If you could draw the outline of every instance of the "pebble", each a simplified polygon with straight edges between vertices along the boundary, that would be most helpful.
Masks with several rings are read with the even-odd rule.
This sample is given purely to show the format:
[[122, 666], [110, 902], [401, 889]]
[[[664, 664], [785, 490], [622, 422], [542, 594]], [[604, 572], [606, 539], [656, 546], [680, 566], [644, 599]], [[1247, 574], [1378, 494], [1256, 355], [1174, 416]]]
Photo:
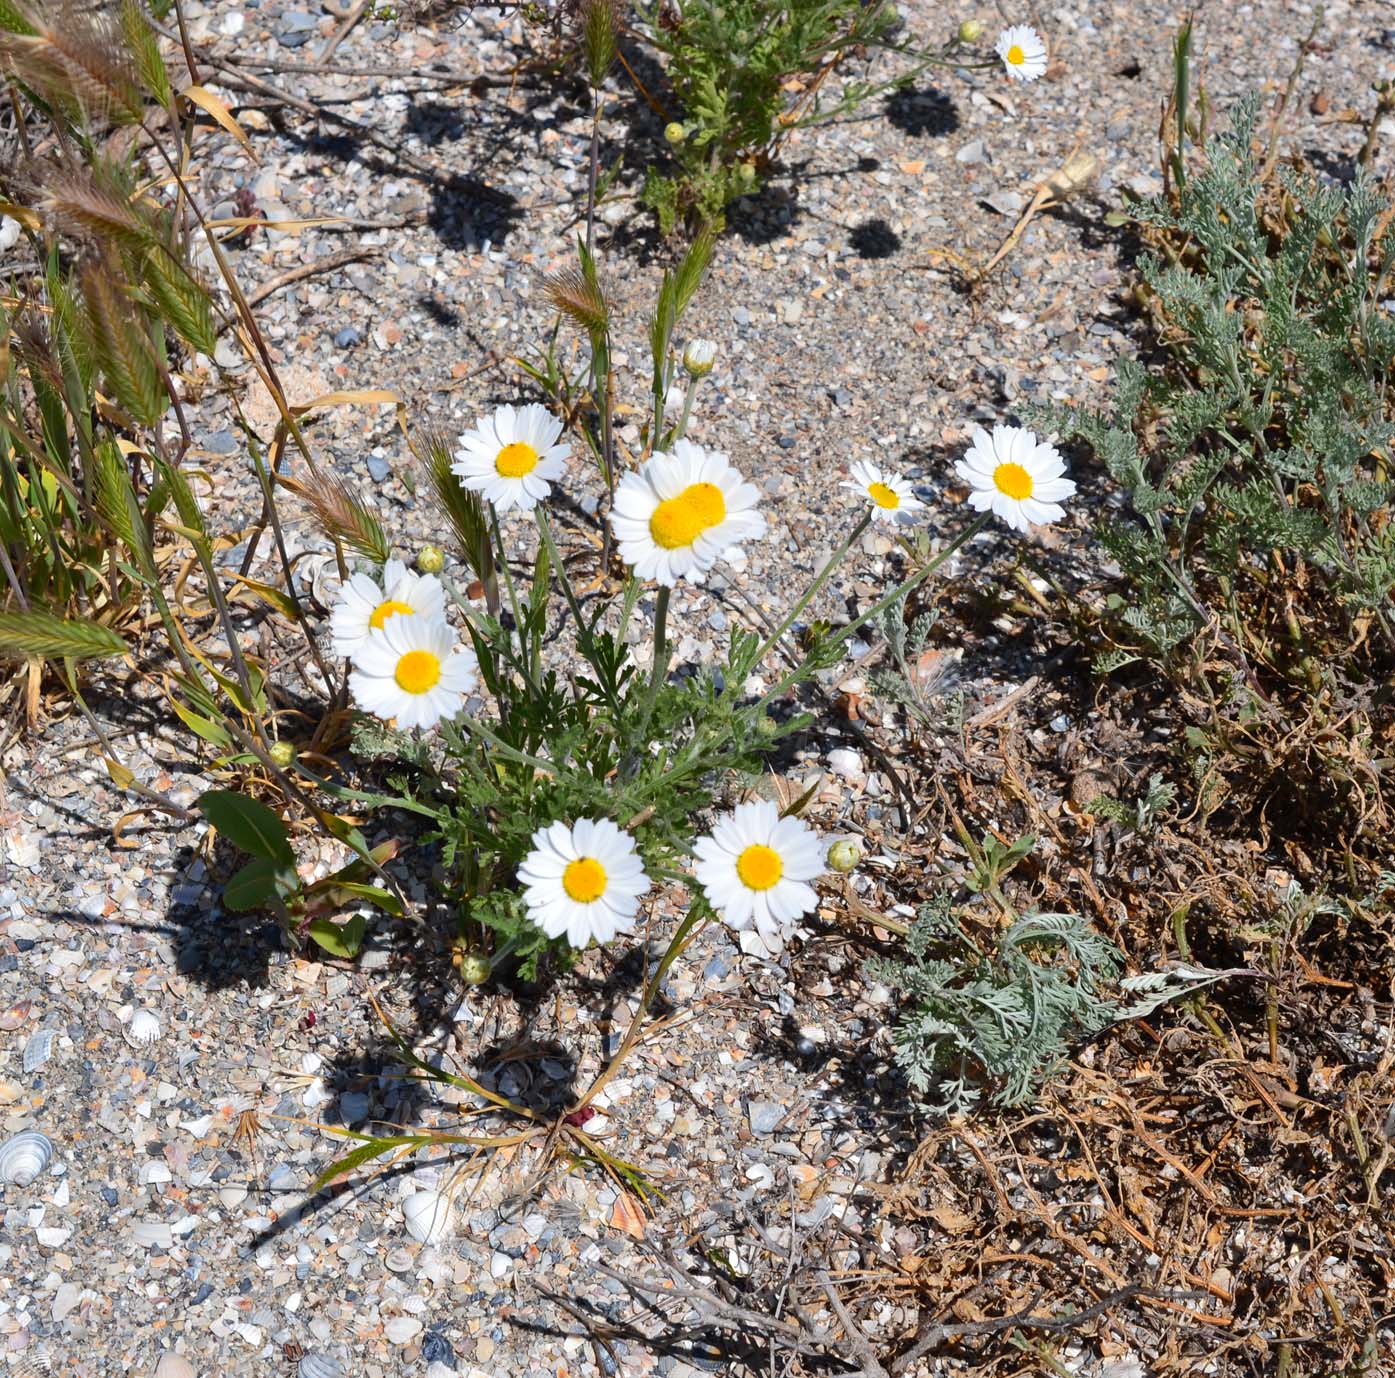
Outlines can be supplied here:
[[275, 30], [275, 37], [281, 46], [292, 48], [301, 47], [318, 33], [318, 21], [311, 15], [303, 11], [290, 11], [283, 14]]
[[173, 1351], [166, 1351], [161, 1357], [154, 1370], [154, 1378], [196, 1378], [196, 1370], [193, 1365], [186, 1357]]
[[334, 345], [340, 349], [353, 347], [361, 343], [363, 334], [355, 327], [351, 325], [343, 327], [334, 336]]

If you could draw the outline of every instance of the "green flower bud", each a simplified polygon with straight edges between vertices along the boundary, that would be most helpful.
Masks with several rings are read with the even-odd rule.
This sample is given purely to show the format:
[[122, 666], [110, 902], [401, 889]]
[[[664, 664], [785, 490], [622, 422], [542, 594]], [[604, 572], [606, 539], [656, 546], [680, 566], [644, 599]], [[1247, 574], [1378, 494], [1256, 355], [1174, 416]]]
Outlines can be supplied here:
[[675, 121], [666, 125], [664, 132], [664, 137], [669, 144], [676, 147], [684, 142], [687, 136], [687, 132], [683, 124]]
[[461, 981], [468, 986], [480, 986], [489, 979], [492, 969], [492, 964], [487, 954], [480, 949], [473, 948], [462, 951], [458, 949], [455, 954]]
[[841, 874], [847, 874], [854, 870], [860, 862], [862, 855], [860, 847], [851, 839], [841, 839], [836, 841], [828, 848], [827, 863], [830, 869]]
[[743, 163], [739, 166], [738, 174], [742, 182], [750, 184], [755, 182], [757, 175], [757, 170], [754, 162], [748, 161]]
[[444, 568], [445, 560], [444, 552], [438, 547], [434, 545], [426, 545], [419, 551], [416, 561], [417, 569], [423, 574], [437, 574]]
[[969, 19], [961, 22], [958, 28], [957, 36], [960, 42], [966, 44], [974, 44], [982, 38], [984, 31], [984, 25], [976, 19]]
[[295, 762], [297, 755], [294, 745], [290, 741], [280, 740], [269, 744], [268, 754], [277, 767], [284, 769], [288, 768]]

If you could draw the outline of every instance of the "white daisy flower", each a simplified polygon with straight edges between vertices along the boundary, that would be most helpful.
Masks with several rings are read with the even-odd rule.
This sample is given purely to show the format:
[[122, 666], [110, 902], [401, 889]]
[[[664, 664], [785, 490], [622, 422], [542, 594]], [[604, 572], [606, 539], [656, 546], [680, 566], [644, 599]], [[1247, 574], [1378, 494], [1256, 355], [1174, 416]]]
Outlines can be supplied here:
[[874, 521], [895, 524], [906, 524], [915, 520], [915, 514], [924, 508], [925, 504], [913, 496], [911, 485], [901, 477], [881, 469], [869, 461], [861, 460], [853, 463], [851, 467], [852, 481], [843, 482], [840, 486], [860, 493], [871, 505]]
[[335, 655], [352, 657], [365, 642], [372, 631], [381, 629], [389, 618], [399, 615], [416, 613], [430, 620], [443, 621], [445, 616], [443, 588], [436, 578], [415, 573], [399, 560], [389, 560], [385, 566], [381, 586], [368, 574], [356, 573], [343, 585], [331, 615], [330, 628]]
[[1028, 83], [1039, 78], [1047, 71], [1047, 51], [1044, 41], [1035, 29], [1026, 25], [1018, 25], [1007, 28], [999, 35], [995, 49], [1011, 79]]
[[563, 424], [541, 405], [534, 403], [522, 407], [502, 406], [461, 437], [452, 470], [467, 488], [481, 493], [501, 514], [514, 508], [527, 512], [551, 492], [551, 482], [561, 479], [570, 448], [559, 442]]
[[15, 245], [19, 240], [22, 228], [19, 221], [5, 215], [0, 215], [0, 252], [5, 252]]
[[694, 848], [694, 874], [714, 909], [726, 923], [739, 930], [754, 929], [767, 938], [787, 934], [799, 918], [816, 908], [817, 894], [809, 883], [825, 870], [825, 856], [818, 837], [808, 825], [794, 817], [781, 817], [775, 804], [766, 800], [743, 804], [717, 822], [710, 837], [699, 838]]
[[730, 546], [762, 535], [765, 529], [764, 518], [754, 509], [760, 494], [728, 461], [726, 456], [682, 439], [675, 441], [672, 453], [655, 452], [639, 471], [624, 474], [617, 487], [610, 519], [622, 558], [640, 578], [652, 578], [672, 588], [683, 577], [696, 584]]
[[593, 940], [603, 943], [633, 929], [640, 897], [651, 887], [631, 836], [609, 819], [580, 819], [572, 827], [558, 821], [533, 833], [533, 849], [517, 870], [530, 920], [551, 938], [565, 936], [572, 948], [581, 949]]
[[477, 683], [477, 659], [471, 650], [457, 647], [452, 629], [442, 620], [407, 612], [388, 618], [380, 628], [373, 629], [355, 653], [349, 683], [355, 702], [364, 710], [384, 720], [394, 720], [399, 728], [432, 728], [442, 719], [453, 718], [462, 708], [464, 698]]
[[1056, 448], [1049, 443], [1039, 443], [1030, 429], [995, 424], [991, 438], [980, 426], [974, 428], [970, 450], [956, 465], [956, 471], [970, 486], [969, 504], [979, 512], [991, 510], [1013, 528], [1025, 533], [1031, 524], [1049, 524], [1065, 516], [1060, 502], [1076, 492], [1075, 482], [1065, 477], [1065, 464]]

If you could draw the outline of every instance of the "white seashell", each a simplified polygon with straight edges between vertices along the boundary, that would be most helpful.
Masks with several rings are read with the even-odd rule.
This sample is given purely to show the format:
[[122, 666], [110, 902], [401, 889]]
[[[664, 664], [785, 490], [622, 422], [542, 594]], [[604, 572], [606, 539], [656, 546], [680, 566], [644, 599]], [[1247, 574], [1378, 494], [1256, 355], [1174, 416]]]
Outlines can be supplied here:
[[22, 1058], [22, 1065], [25, 1073], [31, 1073], [42, 1067], [51, 1057], [56, 1032], [51, 1029], [41, 1029], [34, 1032], [25, 1043]]
[[433, 1244], [450, 1235], [452, 1224], [452, 1205], [449, 1198], [436, 1191], [428, 1189], [418, 1191], [407, 1197], [402, 1203], [401, 1208], [408, 1233], [419, 1242]]
[[196, 1378], [196, 1371], [188, 1359], [173, 1351], [165, 1351], [155, 1369], [154, 1378]]
[[18, 1133], [0, 1145], [0, 1182], [22, 1187], [27, 1186], [46, 1170], [53, 1156], [54, 1148], [52, 1141], [44, 1134], [31, 1130]]
[[298, 1367], [298, 1378], [344, 1378], [344, 1370], [341, 1364], [330, 1356], [319, 1352], [311, 1351], [301, 1357]]
[[127, 1042], [136, 1047], [148, 1047], [161, 1037], [161, 1025], [156, 1015], [148, 1009], [140, 1009], [133, 1014], [124, 1032]]

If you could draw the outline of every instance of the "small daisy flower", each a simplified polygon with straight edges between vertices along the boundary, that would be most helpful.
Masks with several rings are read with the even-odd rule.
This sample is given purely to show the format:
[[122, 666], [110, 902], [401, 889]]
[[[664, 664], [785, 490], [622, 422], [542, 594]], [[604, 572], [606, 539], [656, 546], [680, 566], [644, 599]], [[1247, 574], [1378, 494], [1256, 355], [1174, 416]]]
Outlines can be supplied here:
[[1060, 502], [1076, 492], [1075, 482], [1065, 477], [1065, 464], [1053, 444], [1038, 441], [1033, 430], [996, 424], [991, 437], [979, 426], [973, 430], [971, 448], [955, 467], [958, 474], [971, 486], [969, 502], [977, 512], [991, 510], [1011, 527], [1025, 533], [1032, 524], [1050, 524], [1065, 516]]
[[999, 36], [994, 48], [1004, 64], [1008, 76], [1014, 80], [1027, 82], [1038, 80], [1047, 70], [1047, 49], [1042, 39], [1034, 28], [1024, 25], [1007, 27]]
[[603, 943], [633, 929], [640, 897], [651, 887], [631, 836], [609, 819], [580, 819], [572, 827], [558, 821], [533, 833], [533, 848], [517, 870], [530, 920], [551, 938], [565, 936], [572, 948], [581, 949], [593, 940]]
[[444, 621], [444, 591], [437, 578], [414, 573], [400, 560], [389, 560], [384, 568], [382, 586], [365, 573], [354, 574], [343, 587], [331, 615], [330, 630], [335, 655], [353, 657], [373, 630], [381, 629], [391, 617], [415, 613], [429, 620]]
[[675, 442], [672, 453], [655, 452], [639, 471], [624, 474], [617, 488], [610, 520], [622, 558], [640, 578], [652, 578], [671, 588], [683, 577], [696, 584], [729, 547], [764, 534], [765, 520], [755, 509], [760, 494], [728, 461], [726, 456], [682, 439]]
[[527, 512], [551, 492], [551, 482], [561, 479], [569, 448], [558, 442], [562, 432], [562, 423], [538, 403], [519, 407], [504, 405], [461, 437], [452, 470], [467, 488], [480, 493], [501, 513], [514, 509]]
[[913, 496], [910, 484], [898, 475], [885, 471], [868, 461], [855, 461], [851, 467], [852, 480], [839, 485], [859, 493], [871, 504], [874, 521], [895, 524], [906, 524], [915, 520], [915, 514], [924, 508], [925, 504]]
[[8, 216], [0, 215], [0, 253], [8, 250], [18, 242], [21, 232], [21, 225], [18, 221]]
[[711, 835], [696, 841], [694, 875], [715, 910], [725, 922], [737, 930], [755, 929], [767, 939], [788, 933], [800, 917], [816, 908], [817, 896], [810, 882], [825, 870], [824, 852], [817, 836], [809, 826], [795, 817], [781, 817], [775, 804], [766, 800], [743, 804], [717, 822]]
[[391, 617], [379, 628], [372, 631], [354, 655], [349, 683], [355, 702], [364, 710], [384, 720], [394, 720], [399, 728], [432, 728], [442, 719], [452, 718], [461, 710], [464, 698], [477, 684], [477, 659], [471, 650], [457, 647], [452, 629], [443, 621], [408, 612]]

